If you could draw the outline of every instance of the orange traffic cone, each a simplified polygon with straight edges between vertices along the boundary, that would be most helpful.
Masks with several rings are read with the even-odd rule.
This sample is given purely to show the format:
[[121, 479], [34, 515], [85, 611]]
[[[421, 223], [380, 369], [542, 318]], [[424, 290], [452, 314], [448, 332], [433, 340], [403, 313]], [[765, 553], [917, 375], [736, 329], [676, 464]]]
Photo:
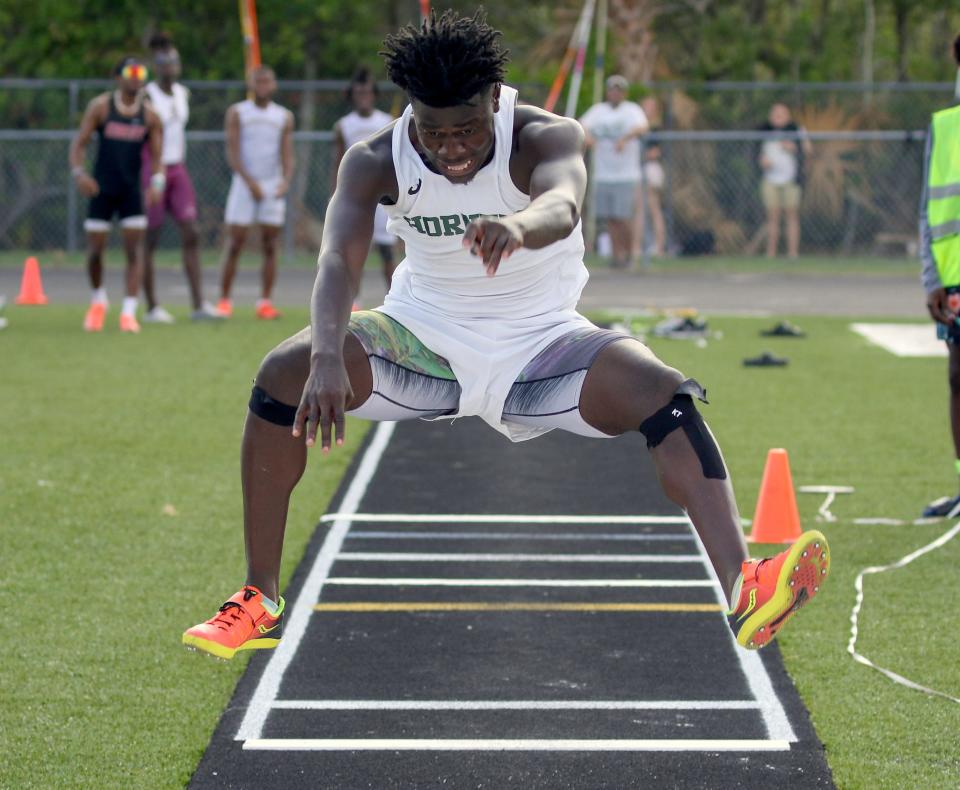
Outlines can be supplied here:
[[25, 260], [20, 292], [16, 299], [16, 305], [42, 305], [47, 304], [47, 298], [44, 293], [37, 259], [31, 256]]
[[801, 534], [800, 520], [787, 453], [786, 449], [779, 448], [769, 450], [762, 480], [751, 533], [747, 541], [759, 543], [793, 543]]

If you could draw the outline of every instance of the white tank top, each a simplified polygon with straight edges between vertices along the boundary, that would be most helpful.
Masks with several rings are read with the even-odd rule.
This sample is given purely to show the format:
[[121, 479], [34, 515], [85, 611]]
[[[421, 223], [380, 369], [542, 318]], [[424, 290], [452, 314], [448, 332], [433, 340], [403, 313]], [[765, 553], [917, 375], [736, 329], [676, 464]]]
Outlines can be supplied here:
[[531, 199], [513, 184], [509, 168], [517, 90], [502, 86], [498, 113], [494, 114], [495, 146], [493, 159], [466, 184], [455, 184], [426, 167], [407, 136], [413, 108], [408, 106], [393, 129], [393, 157], [399, 189], [398, 204], [385, 207], [389, 218], [387, 230], [405, 240], [406, 257], [391, 292], [402, 299], [403, 292], [451, 317], [516, 321], [554, 311], [573, 310], [588, 276], [583, 261], [584, 245], [580, 223], [569, 236], [539, 250], [520, 248], [501, 264], [495, 277], [488, 277], [480, 260], [461, 245], [466, 226], [476, 215], [512, 215], [529, 205]]
[[240, 128], [240, 153], [243, 166], [252, 178], [258, 181], [267, 181], [282, 178], [282, 170], [280, 153], [282, 135], [289, 116], [289, 111], [273, 102], [262, 108], [253, 101], [248, 99], [236, 105]]
[[176, 82], [171, 86], [172, 94], [167, 94], [155, 81], [147, 84], [146, 91], [152, 108], [160, 118], [163, 128], [162, 165], [173, 165], [185, 161], [185, 128], [189, 118], [189, 90], [184, 86]]
[[374, 109], [370, 116], [365, 117], [354, 111], [340, 119], [338, 123], [345, 142], [345, 147], [348, 148], [357, 142], [366, 138], [381, 129], [393, 120], [392, 116], [380, 110]]

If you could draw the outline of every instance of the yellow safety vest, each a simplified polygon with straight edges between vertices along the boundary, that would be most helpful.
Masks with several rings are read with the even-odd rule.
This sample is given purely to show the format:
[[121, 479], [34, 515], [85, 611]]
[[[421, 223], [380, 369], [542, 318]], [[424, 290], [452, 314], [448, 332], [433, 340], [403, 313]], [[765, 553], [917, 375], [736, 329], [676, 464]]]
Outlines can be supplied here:
[[928, 169], [927, 198], [927, 216], [932, 242], [932, 252], [943, 287], [960, 286], [960, 105], [934, 113], [932, 122], [933, 140]]

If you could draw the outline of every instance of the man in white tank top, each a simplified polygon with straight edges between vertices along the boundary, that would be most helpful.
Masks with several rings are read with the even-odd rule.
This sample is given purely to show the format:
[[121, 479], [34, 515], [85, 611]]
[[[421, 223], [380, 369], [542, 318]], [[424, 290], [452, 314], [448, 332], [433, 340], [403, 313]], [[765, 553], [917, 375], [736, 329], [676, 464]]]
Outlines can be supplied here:
[[[143, 287], [148, 309], [143, 319], [147, 323], [169, 324], [174, 322], [173, 316], [160, 304], [156, 294], [153, 259], [166, 214], [170, 214], [178, 225], [181, 237], [183, 266], [190, 290], [192, 309], [191, 318], [195, 321], [215, 321], [222, 317], [204, 299], [198, 245], [196, 195], [185, 161], [186, 153], [185, 127], [189, 118], [189, 90], [179, 82], [181, 63], [178, 51], [167, 34], [157, 33], [151, 39], [156, 79], [145, 86], [147, 100], [163, 124], [162, 162], [166, 178], [163, 198], [147, 208], [147, 227], [144, 260]], [[149, 148], [143, 147], [142, 187], [147, 190], [151, 169]]]
[[[347, 91], [347, 97], [353, 108], [351, 112], [337, 121], [334, 127], [334, 141], [335, 149], [332, 176], [332, 193], [336, 188], [336, 175], [344, 155], [351, 146], [377, 132], [393, 120], [391, 115], [376, 108], [375, 104], [378, 94], [376, 82], [368, 68], [361, 67], [354, 73]], [[386, 229], [388, 218], [383, 206], [378, 205], [374, 224], [373, 241], [382, 259], [384, 276], [389, 288], [395, 266], [394, 246], [398, 238]]]
[[[817, 531], [803, 534], [790, 549], [769, 560], [748, 560], [734, 494], [721, 453], [693, 401], [705, 397], [700, 385], [664, 364], [636, 339], [595, 327], [574, 310], [586, 277], [579, 217], [587, 183], [582, 126], [533, 106], [517, 106], [515, 91], [502, 85], [507, 57], [481, 12], [466, 18], [449, 11], [386, 38], [384, 55], [390, 79], [407, 93], [411, 104], [396, 123], [349, 149], [340, 166], [338, 186], [328, 208], [311, 307], [312, 324], [279, 345], [262, 362], [250, 401], [242, 448], [244, 519], [248, 572], [245, 585], [211, 619], [184, 632], [183, 643], [228, 659], [238, 650], [276, 646], [282, 629], [283, 605], [279, 588], [280, 559], [289, 497], [305, 469], [307, 452], [318, 440], [324, 453], [343, 442], [346, 413], [387, 420], [476, 414], [516, 441], [556, 427], [596, 438], [638, 431], [644, 434], [665, 493], [689, 514], [726, 593], [738, 642], [749, 649], [765, 646], [791, 615], [817, 592], [829, 565], [826, 541]], [[369, 247], [377, 204], [386, 205], [391, 229], [406, 241], [406, 253], [382, 307], [350, 314]]]
[[256, 318], [270, 320], [281, 317], [270, 300], [276, 276], [278, 236], [285, 220], [286, 196], [294, 168], [293, 131], [293, 114], [271, 100], [277, 88], [274, 72], [269, 66], [261, 66], [252, 71], [249, 86], [255, 97], [233, 105], [228, 109], [225, 120], [228, 162], [234, 173], [225, 211], [228, 237], [222, 261], [221, 296], [216, 309], [227, 318], [232, 314], [231, 290], [239, 258], [250, 226], [257, 223], [260, 227], [263, 259], [261, 274], [261, 296], [256, 305]]

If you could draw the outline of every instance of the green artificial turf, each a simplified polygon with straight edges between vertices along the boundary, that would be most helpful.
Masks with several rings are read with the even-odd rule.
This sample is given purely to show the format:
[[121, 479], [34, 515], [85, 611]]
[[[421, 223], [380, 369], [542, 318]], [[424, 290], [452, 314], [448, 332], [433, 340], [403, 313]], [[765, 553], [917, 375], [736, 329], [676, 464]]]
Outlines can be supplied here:
[[[306, 311], [289, 311], [284, 321], [269, 324], [236, 318], [222, 325], [147, 326], [138, 338], [118, 334], [112, 319], [99, 337], [80, 332], [83, 307], [7, 308], [10, 326], [0, 332], [0, 438], [0, 530], [4, 563], [0, 589], [11, 613], [0, 680], [0, 787], [179, 787], [188, 780], [246, 662], [219, 663], [182, 650], [180, 631], [209, 615], [244, 576], [238, 450], [250, 381], [264, 352], [307, 320]], [[651, 340], [660, 357], [706, 385], [712, 403], [702, 409], [724, 449], [744, 518], [752, 517], [767, 449], [787, 448], [796, 484], [854, 485], [856, 492], [833, 503], [838, 522], [820, 525], [833, 547], [833, 573], [819, 598], [790, 623], [779, 640], [788, 668], [808, 706], [840, 788], [955, 788], [960, 776], [960, 705], [900, 687], [851, 659], [846, 650], [856, 574], [867, 566], [891, 563], [942, 534], [949, 525], [855, 526], [854, 517], [915, 518], [926, 501], [956, 489], [947, 422], [945, 359], [897, 359], [850, 332], [844, 319], [792, 317], [809, 335], [805, 340], [758, 337], [770, 320], [708, 317], [713, 334], [707, 341]], [[960, 662], [956, 660], [958, 539], [903, 569], [867, 577], [859, 649], [874, 661], [926, 685], [960, 697]], [[316, 452], [291, 504], [283, 577], [287, 580], [366, 426], [351, 420], [347, 446], [323, 459]], [[765, 349], [791, 359], [787, 368], [743, 368], [740, 361]], [[803, 525], [813, 527], [820, 496], [798, 495]]]
[[[223, 325], [197, 325], [183, 319], [172, 327], [146, 327], [138, 337], [119, 334], [112, 313], [102, 336], [81, 332], [83, 307], [8, 308], [11, 325], [0, 333], [0, 397], [5, 406], [0, 417], [0, 533], [3, 539], [0, 591], [9, 615], [0, 685], [0, 787], [182, 787], [189, 779], [246, 663], [246, 657], [226, 664], [185, 651], [180, 644], [181, 631], [208, 617], [244, 580], [238, 452], [250, 383], [262, 356], [277, 342], [308, 321], [306, 311], [290, 310], [282, 321], [271, 323], [235, 319]], [[350, 420], [347, 445], [324, 458], [313, 451], [307, 473], [292, 500], [282, 578], [287, 580], [368, 424]]]

